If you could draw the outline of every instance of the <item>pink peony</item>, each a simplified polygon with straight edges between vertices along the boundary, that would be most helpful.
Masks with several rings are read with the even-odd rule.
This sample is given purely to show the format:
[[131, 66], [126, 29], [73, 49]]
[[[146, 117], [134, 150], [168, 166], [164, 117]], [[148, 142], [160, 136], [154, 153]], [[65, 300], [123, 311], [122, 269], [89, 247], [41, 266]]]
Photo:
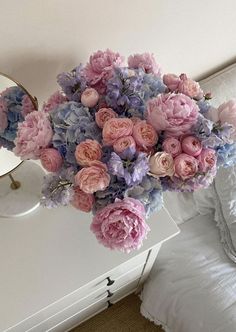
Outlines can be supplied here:
[[58, 107], [60, 105], [68, 101], [66, 97], [60, 91], [56, 91], [55, 93], [51, 95], [51, 96], [47, 101], [47, 102], [43, 104], [43, 106], [42, 110], [47, 113], [51, 112], [52, 111]]
[[102, 131], [104, 145], [109, 145], [107, 146], [113, 145], [118, 138], [122, 137], [129, 136], [132, 134], [133, 128], [133, 123], [130, 119], [126, 118], [112, 118], [105, 122], [103, 129], [103, 133]]
[[163, 77], [163, 81], [164, 83], [168, 88], [171, 92], [177, 91], [178, 90], [179, 82], [180, 84], [180, 79], [177, 75], [173, 74], [165, 74]]
[[170, 93], [168, 94], [161, 94], [157, 97], [152, 99], [147, 102], [147, 122], [151, 124], [157, 131], [165, 130], [165, 136], [178, 137], [188, 132], [192, 126], [196, 123], [199, 111], [197, 104], [192, 99], [187, 96], [183, 94], [178, 94]]
[[92, 210], [94, 203], [95, 200], [93, 195], [83, 192], [79, 187], [75, 187], [74, 190], [74, 194], [71, 203], [75, 208], [80, 210], [84, 212], [89, 212]]
[[111, 78], [114, 67], [123, 65], [123, 57], [121, 57], [119, 53], [115, 53], [108, 49], [105, 51], [98, 51], [90, 56], [89, 62], [86, 66], [83, 73], [87, 81], [89, 82], [90, 86], [94, 87], [100, 94], [104, 94], [106, 90], [106, 85], [107, 81]]
[[139, 121], [134, 125], [133, 130], [133, 137], [137, 145], [145, 149], [148, 148], [152, 147], [157, 144], [158, 138], [158, 136], [155, 129], [154, 129], [152, 125], [146, 123], [146, 121]]
[[7, 113], [6, 105], [4, 99], [0, 98], [0, 133], [3, 133], [7, 127], [8, 125], [8, 121], [6, 111]]
[[231, 137], [235, 142], [236, 138], [236, 100], [231, 100], [227, 102], [226, 102], [219, 106], [218, 111], [218, 117], [221, 124], [227, 123], [232, 125], [234, 130], [231, 136]]
[[95, 140], [87, 139], [76, 146], [75, 157], [79, 165], [84, 166], [89, 166], [95, 161], [101, 160], [102, 154], [102, 150], [100, 144]]
[[92, 108], [93, 107], [97, 104], [99, 99], [99, 95], [97, 91], [93, 88], [86, 88], [83, 92], [81, 96], [81, 103], [86, 107]]
[[198, 156], [199, 166], [200, 171], [205, 172], [206, 172], [212, 169], [216, 166], [216, 159], [215, 150], [211, 149], [207, 148], [209, 149], [203, 149], [200, 155]]
[[198, 170], [198, 160], [193, 157], [188, 155], [188, 154], [183, 153], [179, 155], [174, 159], [175, 170], [175, 174], [176, 176], [181, 178], [184, 180], [194, 177]]
[[182, 148], [183, 152], [191, 156], [196, 157], [201, 153], [202, 149], [202, 145], [200, 141], [196, 137], [192, 136], [186, 136], [182, 141]]
[[107, 171], [107, 168], [105, 164], [99, 161], [94, 161], [91, 165], [90, 167], [87, 167], [80, 170], [75, 176], [75, 183], [80, 189], [86, 193], [91, 194], [92, 194], [97, 191], [101, 191], [105, 190], [108, 186], [110, 182], [110, 176]]
[[61, 167], [63, 163], [63, 160], [61, 155], [56, 149], [52, 148], [48, 148], [41, 150], [40, 159], [42, 166], [49, 172], [58, 172]]
[[182, 93], [190, 97], [190, 98], [201, 99], [203, 96], [203, 92], [201, 88], [200, 87], [199, 83], [189, 78], [188, 78], [186, 74], [181, 74], [180, 77], [180, 81], [178, 87], [178, 92], [181, 93]]
[[36, 110], [34, 105], [31, 99], [28, 95], [24, 95], [22, 101], [22, 114], [24, 117], [28, 114]]
[[171, 137], [165, 139], [162, 145], [163, 150], [168, 153], [172, 155], [172, 157], [176, 157], [178, 155], [182, 153], [182, 149], [180, 141], [178, 139]]
[[143, 71], [149, 74], [150, 73], [155, 74], [153, 75], [161, 76], [161, 69], [160, 65], [156, 63], [155, 59], [153, 54], [145, 53], [141, 54], [137, 54], [129, 56], [128, 61], [128, 66], [131, 68], [136, 69], [140, 68], [144, 70]]
[[168, 176], [173, 176], [174, 172], [174, 161], [172, 156], [171, 155], [171, 154], [164, 152], [158, 152], [156, 153], [150, 157], [149, 162], [149, 166], [151, 175], [156, 178]]
[[110, 108], [100, 108], [95, 114], [95, 120], [98, 127], [103, 128], [106, 121], [107, 121], [112, 118], [118, 117], [118, 114], [115, 112]]
[[122, 153], [123, 152], [128, 148], [130, 148], [135, 151], [136, 145], [135, 141], [132, 136], [125, 136], [127, 137], [122, 137], [117, 140], [116, 141], [113, 146], [114, 151], [118, 154]]
[[117, 249], [121, 251], [129, 253], [132, 250], [140, 248], [144, 239], [146, 238], [147, 234], [150, 230], [149, 226], [145, 223], [145, 210], [143, 204], [138, 200], [131, 198], [125, 198], [122, 200], [118, 200], [97, 212], [92, 221], [91, 228], [99, 242], [111, 249]]
[[15, 146], [13, 152], [22, 159], [39, 159], [41, 152], [41, 150], [49, 146], [51, 142], [53, 134], [49, 118], [48, 119], [48, 114], [40, 111], [33, 111], [26, 116], [24, 121], [18, 125], [18, 129], [17, 136], [14, 142]]

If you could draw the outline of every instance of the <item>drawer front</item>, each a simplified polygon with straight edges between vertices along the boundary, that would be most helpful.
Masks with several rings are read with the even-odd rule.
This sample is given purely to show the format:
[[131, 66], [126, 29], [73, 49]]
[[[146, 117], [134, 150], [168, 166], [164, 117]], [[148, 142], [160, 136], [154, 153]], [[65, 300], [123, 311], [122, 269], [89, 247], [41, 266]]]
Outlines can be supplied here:
[[130, 283], [135, 280], [140, 278], [142, 274], [144, 266], [145, 265], [142, 265], [138, 267], [127, 273], [121, 277], [116, 280], [114, 284], [110, 287], [110, 290], [113, 292], [117, 291], [117, 290], [125, 285]]
[[137, 279], [117, 290], [114, 294], [110, 300], [110, 303], [113, 304], [117, 302], [128, 295], [132, 293], [137, 289], [139, 281], [139, 279]]

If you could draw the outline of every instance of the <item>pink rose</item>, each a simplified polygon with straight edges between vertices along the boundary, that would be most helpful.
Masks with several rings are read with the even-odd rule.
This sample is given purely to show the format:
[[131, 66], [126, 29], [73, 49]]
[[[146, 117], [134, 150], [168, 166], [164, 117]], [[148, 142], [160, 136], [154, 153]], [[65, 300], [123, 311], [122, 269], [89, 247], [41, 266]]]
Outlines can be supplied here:
[[7, 112], [6, 104], [3, 98], [0, 97], [0, 133], [3, 133], [7, 127], [8, 125], [8, 121], [6, 112]]
[[114, 151], [118, 154], [120, 154], [128, 148], [130, 148], [135, 151], [136, 145], [136, 144], [132, 136], [125, 136], [127, 137], [122, 137], [117, 140], [116, 141], [113, 146]]
[[115, 53], [108, 49], [105, 51], [98, 51], [90, 56], [89, 62], [86, 66], [83, 72], [84, 76], [91, 86], [95, 88], [100, 94], [104, 94], [106, 90], [106, 86], [107, 82], [111, 77], [113, 72], [114, 67], [123, 65], [123, 57], [121, 57], [119, 53]]
[[106, 165], [104, 163], [97, 161], [94, 162], [90, 164], [92, 166], [81, 169], [75, 176], [75, 183], [81, 190], [85, 192], [85, 193], [92, 194], [97, 191], [101, 191], [105, 190], [108, 186], [110, 182], [110, 175], [108, 174]]
[[161, 69], [160, 65], [156, 63], [155, 59], [153, 54], [145, 53], [141, 54], [137, 54], [129, 56], [128, 60], [128, 64], [129, 68], [137, 69], [139, 68], [143, 69], [143, 71], [149, 74], [150, 73], [155, 74], [153, 75], [161, 76]]
[[173, 158], [182, 153], [182, 149], [180, 141], [175, 138], [171, 137], [165, 139], [162, 145], [163, 150], [168, 153], [172, 155]]
[[190, 98], [201, 99], [203, 96], [203, 92], [201, 88], [200, 87], [199, 83], [189, 78], [188, 78], [186, 74], [181, 74], [180, 77], [180, 81], [178, 87], [178, 92], [182, 93], [190, 97]]
[[56, 149], [52, 148], [46, 148], [41, 151], [40, 158], [41, 163], [44, 168], [49, 172], [58, 172], [61, 167], [63, 163], [63, 160], [61, 155]]
[[94, 161], [101, 160], [102, 154], [102, 150], [100, 144], [95, 140], [87, 139], [76, 146], [75, 157], [79, 165], [84, 166], [90, 166]]
[[145, 150], [145, 148], [149, 148], [157, 144], [158, 138], [158, 136], [155, 129], [152, 126], [152, 125], [146, 123], [146, 121], [140, 121], [136, 123], [133, 128], [133, 137], [137, 145], [143, 147]]
[[181, 178], [184, 180], [194, 177], [198, 170], [198, 160], [193, 157], [188, 155], [184, 153], [183, 153], [179, 155], [174, 159], [175, 170], [175, 174], [176, 176]]
[[125, 198], [122, 200], [118, 200], [98, 211], [94, 217], [91, 225], [91, 229], [96, 236], [97, 240], [105, 246], [111, 249], [116, 249], [127, 253], [132, 250], [140, 248], [144, 239], [146, 238], [147, 234], [150, 230], [145, 221], [145, 210], [143, 204], [138, 200], [131, 198]]
[[115, 112], [110, 108], [100, 108], [95, 114], [95, 120], [98, 127], [103, 128], [106, 121], [110, 120], [109, 119], [118, 117], [118, 114]]
[[58, 107], [60, 105], [68, 101], [65, 95], [63, 95], [60, 91], [56, 91], [55, 93], [51, 95], [49, 99], [43, 105], [42, 110], [47, 113], [48, 113], [52, 111]]
[[177, 75], [173, 74], [165, 74], [163, 77], [163, 81], [164, 83], [168, 88], [171, 92], [177, 91], [178, 90], [178, 86], [180, 81], [180, 79]]
[[99, 99], [99, 95], [97, 91], [93, 88], [86, 88], [83, 92], [81, 96], [81, 103], [86, 107], [92, 108], [93, 107], [97, 104]]
[[53, 133], [50, 121], [47, 114], [43, 112], [39, 111], [33, 111], [26, 116], [23, 122], [19, 123], [18, 128], [17, 136], [14, 142], [16, 147], [13, 150], [14, 153], [22, 159], [39, 159], [42, 149], [47, 148], [50, 144], [52, 139]]
[[209, 149], [203, 149], [200, 155], [198, 156], [199, 166], [200, 171], [205, 172], [206, 172], [212, 169], [216, 166], [216, 159], [215, 150], [211, 149], [207, 148]]
[[192, 136], [186, 136], [182, 141], [182, 148], [183, 152], [191, 156], [196, 157], [201, 153], [202, 149], [202, 145], [201, 143], [196, 137]]
[[156, 153], [150, 157], [149, 162], [149, 166], [151, 175], [157, 178], [161, 177], [170, 176], [170, 177], [173, 176], [174, 172], [174, 161], [172, 156], [171, 155], [171, 154], [164, 152], [158, 152]]
[[74, 194], [71, 203], [75, 208], [80, 210], [84, 212], [90, 212], [92, 209], [95, 201], [94, 196], [94, 195], [83, 192], [79, 187], [75, 187], [74, 190]]
[[231, 137], [235, 142], [236, 138], [236, 100], [231, 100], [227, 102], [226, 102], [219, 106], [218, 110], [218, 114], [219, 120], [221, 124], [227, 123], [232, 125], [234, 130], [231, 136]]
[[161, 94], [157, 97], [152, 99], [147, 102], [147, 122], [151, 124], [157, 131], [161, 131], [165, 130], [165, 136], [178, 137], [188, 132], [192, 126], [196, 123], [199, 113], [199, 109], [195, 101], [183, 94], [178, 94], [171, 93], [167, 94]]
[[103, 133], [102, 131], [104, 145], [113, 145], [117, 139], [121, 137], [130, 136], [132, 133], [133, 127], [133, 123], [130, 119], [126, 118], [112, 118], [105, 122], [103, 129]]

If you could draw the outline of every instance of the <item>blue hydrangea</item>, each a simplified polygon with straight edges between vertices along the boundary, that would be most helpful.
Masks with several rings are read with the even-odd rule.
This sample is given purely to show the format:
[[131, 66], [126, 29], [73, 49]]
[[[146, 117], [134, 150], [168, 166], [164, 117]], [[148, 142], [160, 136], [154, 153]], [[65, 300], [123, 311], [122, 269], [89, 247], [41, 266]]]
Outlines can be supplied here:
[[206, 114], [209, 110], [211, 107], [211, 103], [210, 105], [209, 101], [204, 98], [203, 98], [197, 102], [198, 107], [199, 107], [201, 115], [202, 114]]
[[226, 144], [222, 146], [217, 149], [217, 166], [220, 167], [220, 166], [224, 167], [228, 167], [232, 166], [236, 164], [236, 143], [232, 143], [234, 144]]

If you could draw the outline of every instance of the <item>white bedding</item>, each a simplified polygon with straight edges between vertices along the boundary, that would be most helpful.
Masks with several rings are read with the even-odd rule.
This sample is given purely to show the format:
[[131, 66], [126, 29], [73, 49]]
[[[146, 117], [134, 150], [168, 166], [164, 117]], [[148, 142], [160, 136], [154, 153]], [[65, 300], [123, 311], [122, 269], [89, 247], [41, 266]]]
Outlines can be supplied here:
[[203, 216], [199, 215], [191, 219], [180, 227], [182, 231], [177, 237], [168, 242], [163, 246], [152, 271], [149, 280], [145, 285], [141, 296], [143, 301], [141, 307], [141, 313], [146, 317], [152, 320], [158, 325], [162, 324], [168, 332], [236, 332], [236, 265], [230, 261], [223, 251], [219, 238], [218, 231], [214, 223], [212, 214]]

